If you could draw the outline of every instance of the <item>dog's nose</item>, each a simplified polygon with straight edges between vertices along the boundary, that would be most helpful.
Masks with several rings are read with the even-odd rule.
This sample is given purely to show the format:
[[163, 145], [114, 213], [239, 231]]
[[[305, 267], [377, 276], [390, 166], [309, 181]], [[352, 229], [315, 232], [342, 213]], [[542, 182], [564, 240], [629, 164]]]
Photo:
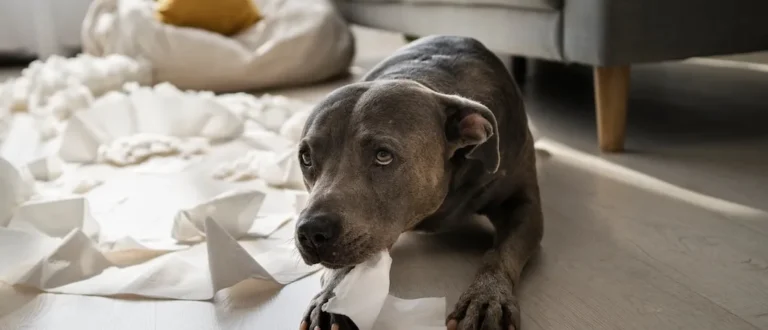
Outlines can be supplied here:
[[323, 248], [333, 243], [338, 236], [340, 231], [341, 223], [340, 217], [332, 214], [321, 214], [307, 217], [301, 220], [297, 229], [297, 236], [300, 244], [307, 250], [317, 252]]

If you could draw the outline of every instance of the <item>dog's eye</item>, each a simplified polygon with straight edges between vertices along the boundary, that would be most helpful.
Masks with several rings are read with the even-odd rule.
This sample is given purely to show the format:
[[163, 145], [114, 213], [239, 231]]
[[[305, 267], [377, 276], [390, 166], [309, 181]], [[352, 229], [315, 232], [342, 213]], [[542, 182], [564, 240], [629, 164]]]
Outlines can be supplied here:
[[376, 154], [376, 163], [379, 165], [386, 165], [390, 164], [393, 160], [393, 155], [389, 152], [385, 150], [378, 150]]
[[312, 165], [312, 161], [310, 153], [307, 151], [301, 151], [300, 154], [300, 161], [302, 165], [306, 167], [310, 167]]

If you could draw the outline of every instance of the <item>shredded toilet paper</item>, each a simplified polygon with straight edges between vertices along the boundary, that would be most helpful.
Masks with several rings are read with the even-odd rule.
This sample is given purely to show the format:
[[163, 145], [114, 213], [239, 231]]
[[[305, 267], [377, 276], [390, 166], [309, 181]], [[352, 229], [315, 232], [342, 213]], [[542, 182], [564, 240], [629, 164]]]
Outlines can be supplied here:
[[[10, 284], [31, 286], [48, 292], [95, 295], [133, 294], [149, 297], [194, 300], [210, 300], [216, 292], [250, 278], [259, 278], [282, 286], [317, 271], [318, 267], [303, 264], [291, 241], [266, 239], [279, 227], [292, 220], [305, 201], [301, 194], [275, 190], [233, 190], [226, 185], [216, 186], [205, 178], [193, 173], [168, 176], [149, 177], [145, 175], [126, 176], [120, 180], [111, 180], [85, 196], [31, 200], [13, 207], [0, 225], [0, 259], [11, 263], [0, 263], [0, 280]], [[237, 242], [243, 236], [260, 237], [264, 239]], [[205, 196], [217, 191], [224, 191], [206, 200]], [[20, 175], [10, 177], [20, 186]], [[3, 190], [15, 190], [15, 186], [3, 185]], [[14, 206], [18, 198], [5, 202]], [[163, 212], [177, 214], [166, 218]], [[2, 197], [13, 195], [4, 191]]]
[[[35, 62], [19, 76], [0, 85], [0, 261], [0, 282], [37, 288], [46, 292], [106, 296], [126, 294], [169, 299], [209, 300], [219, 291], [251, 278], [273, 285], [285, 285], [320, 270], [318, 266], [305, 266], [290, 239], [292, 225], [308, 200], [296, 154], [298, 141], [312, 105], [278, 95], [255, 96], [243, 93], [218, 95], [204, 91], [183, 91], [165, 82], [151, 87], [152, 71], [146, 63], [115, 54], [101, 58], [83, 55], [68, 59], [57, 57]], [[349, 316], [364, 330], [426, 329], [443, 324], [444, 298], [405, 300], [388, 295], [391, 258], [386, 251], [354, 269], [336, 290], [336, 296], [324, 309]]]
[[177, 138], [204, 138], [214, 142], [224, 142], [240, 136], [244, 129], [244, 122], [232, 111], [217, 102], [207, 94], [183, 92], [168, 84], [160, 84], [150, 88], [128, 85], [125, 93], [113, 92], [94, 102], [89, 109], [77, 113], [70, 119], [62, 137], [59, 154], [65, 161], [87, 163], [99, 160], [99, 150], [103, 145], [101, 156], [117, 164], [130, 164], [142, 161], [152, 155], [174, 153], [183, 153], [183, 144]]
[[27, 165], [27, 169], [36, 180], [45, 181], [57, 180], [63, 173], [65, 164], [58, 156], [50, 156], [48, 157], [41, 158], [31, 162]]
[[406, 329], [421, 330], [444, 329], [445, 298], [428, 298], [409, 300], [402, 299], [389, 295], [389, 279], [392, 260], [387, 251], [383, 251], [366, 261], [356, 266], [347, 274], [333, 291], [335, 295], [321, 308], [326, 312], [348, 316], [360, 330], [385, 330]]
[[184, 140], [176, 137], [145, 133], [122, 137], [116, 139], [107, 144], [101, 145], [98, 150], [98, 161], [118, 166], [123, 166], [141, 163], [150, 158], [156, 156], [165, 156], [178, 155], [183, 158], [188, 158], [194, 155], [198, 155], [206, 152], [210, 147], [207, 139], [201, 138], [192, 138]]
[[66, 58], [58, 56], [52, 56], [43, 61], [39, 60], [35, 61], [27, 68], [22, 71], [21, 77], [11, 80], [0, 87], [0, 108], [7, 108], [13, 111], [25, 111], [38, 112], [47, 106], [52, 106], [59, 109], [59, 115], [66, 115], [61, 108], [71, 108], [78, 103], [82, 104], [90, 99], [94, 95], [98, 96], [110, 91], [119, 89], [124, 83], [133, 81], [147, 84], [151, 82], [151, 67], [147, 62], [116, 54], [103, 57], [95, 57], [84, 53], [73, 58]]
[[33, 188], [29, 180], [25, 180], [22, 173], [15, 168], [10, 162], [0, 157], [0, 227], [5, 226], [11, 218], [17, 207], [26, 200], [33, 194]]
[[295, 189], [303, 189], [304, 185], [303, 176], [296, 156], [297, 152], [297, 148], [291, 148], [280, 153], [259, 150], [251, 151], [242, 157], [234, 161], [225, 163], [221, 165], [214, 171], [213, 176], [215, 178], [234, 181], [242, 181], [260, 178], [272, 186]]

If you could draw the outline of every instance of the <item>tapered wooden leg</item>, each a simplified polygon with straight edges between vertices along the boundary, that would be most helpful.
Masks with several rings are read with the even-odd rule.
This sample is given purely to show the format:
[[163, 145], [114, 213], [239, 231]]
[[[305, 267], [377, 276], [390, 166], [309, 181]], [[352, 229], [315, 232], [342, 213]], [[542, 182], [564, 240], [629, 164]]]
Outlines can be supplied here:
[[625, 137], [628, 95], [629, 91], [630, 75], [630, 66], [603, 67], [596, 67], [594, 70], [594, 80], [598, 141], [600, 149], [605, 152], [618, 152], [623, 150]]

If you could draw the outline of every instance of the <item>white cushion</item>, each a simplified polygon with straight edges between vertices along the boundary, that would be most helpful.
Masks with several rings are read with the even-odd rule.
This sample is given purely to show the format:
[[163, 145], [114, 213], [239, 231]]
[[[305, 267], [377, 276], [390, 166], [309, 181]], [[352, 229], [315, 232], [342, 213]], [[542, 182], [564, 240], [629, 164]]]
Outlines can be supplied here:
[[90, 8], [83, 25], [83, 48], [85, 52], [99, 56], [116, 53], [147, 60], [153, 68], [154, 82], [169, 82], [183, 89], [213, 90], [217, 92], [250, 90], [311, 83], [327, 79], [345, 72], [351, 63], [354, 53], [353, 37], [345, 21], [338, 14], [329, 0], [312, 1], [300, 0], [254, 0], [264, 18], [253, 26], [231, 37], [199, 29], [173, 26], [161, 23], [154, 16], [155, 0], [96, 0]]

